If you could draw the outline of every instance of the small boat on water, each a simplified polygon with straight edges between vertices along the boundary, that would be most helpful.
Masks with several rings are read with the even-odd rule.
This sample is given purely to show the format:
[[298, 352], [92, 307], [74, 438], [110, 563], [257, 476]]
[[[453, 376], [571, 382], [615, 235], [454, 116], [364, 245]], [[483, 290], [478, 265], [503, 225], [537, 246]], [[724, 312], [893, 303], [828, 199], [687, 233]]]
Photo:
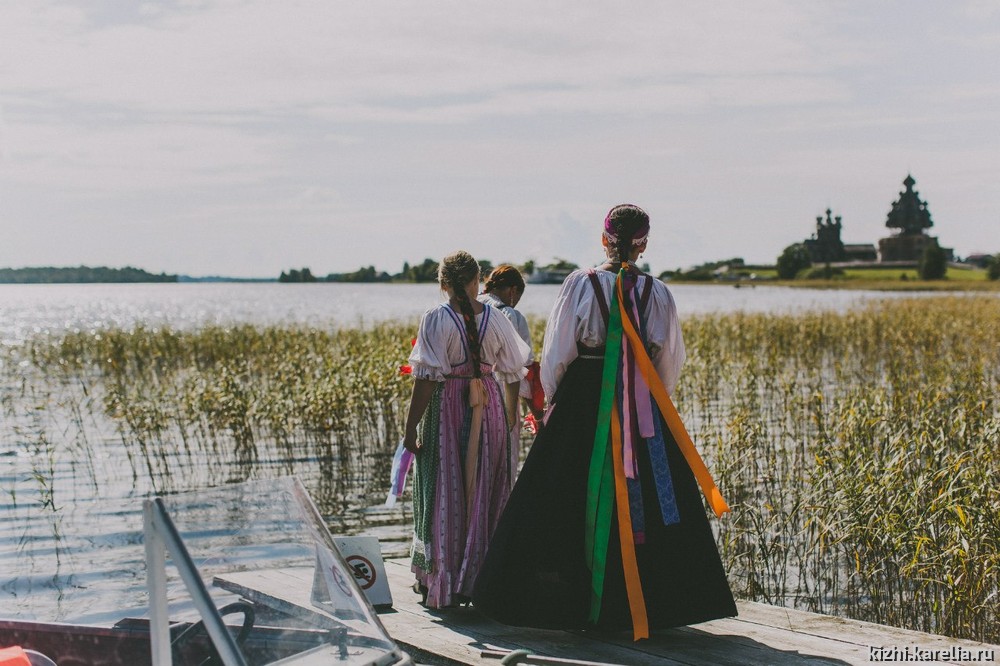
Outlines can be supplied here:
[[528, 275], [527, 280], [528, 284], [561, 284], [565, 279], [575, 268], [567, 268], [548, 267], [544, 268], [536, 268], [533, 272]]
[[[143, 526], [148, 607], [123, 609], [121, 618], [109, 626], [0, 618], [0, 648], [18, 647], [37, 653], [11, 664], [74, 666], [209, 666], [230, 666], [338, 664], [349, 666], [410, 666], [413, 662], [388, 635], [365, 592], [379, 567], [365, 559], [362, 567], [345, 559], [304, 487], [296, 478], [285, 478], [152, 499], [144, 501]], [[311, 585], [291, 585], [286, 582], [304, 578], [311, 579]]]

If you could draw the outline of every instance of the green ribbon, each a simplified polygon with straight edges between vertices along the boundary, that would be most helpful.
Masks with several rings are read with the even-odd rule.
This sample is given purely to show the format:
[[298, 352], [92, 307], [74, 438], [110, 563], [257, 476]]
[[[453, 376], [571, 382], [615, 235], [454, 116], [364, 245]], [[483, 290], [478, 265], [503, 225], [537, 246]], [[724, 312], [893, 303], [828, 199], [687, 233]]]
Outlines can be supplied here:
[[[611, 448], [609, 444], [612, 409], [616, 397], [622, 345], [623, 327], [616, 288], [612, 292], [603, 368], [601, 394], [593, 450], [589, 468], [586, 513], [587, 522], [585, 536], [586, 562], [592, 573], [592, 592], [589, 620], [596, 624], [600, 615], [614, 505], [614, 473]], [[625, 273], [622, 269], [616, 279], [622, 280]]]

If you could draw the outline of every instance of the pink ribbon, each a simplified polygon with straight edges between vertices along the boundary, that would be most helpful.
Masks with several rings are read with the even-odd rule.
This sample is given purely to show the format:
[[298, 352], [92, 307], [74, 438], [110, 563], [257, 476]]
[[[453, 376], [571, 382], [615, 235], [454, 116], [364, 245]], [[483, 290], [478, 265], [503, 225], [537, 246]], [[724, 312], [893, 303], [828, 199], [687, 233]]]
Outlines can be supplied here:
[[[635, 366], [633, 362], [632, 371], [636, 411], [640, 435], [644, 438], [649, 438], [655, 436], [655, 431], [652, 408], [650, 400], [650, 391], [647, 383], [641, 372], [635, 372]], [[636, 286], [632, 301], [632, 311], [635, 323], [640, 321], [636, 305], [639, 295], [638, 284]]]
[[633, 357], [630, 346], [627, 340], [623, 339], [622, 343], [625, 365], [623, 373], [623, 407], [622, 411], [623, 423], [623, 459], [625, 476], [630, 479], [637, 479], [637, 465], [635, 460], [633, 436], [634, 429], [632, 419], [634, 399], [635, 397], [633, 392], [635, 369]]

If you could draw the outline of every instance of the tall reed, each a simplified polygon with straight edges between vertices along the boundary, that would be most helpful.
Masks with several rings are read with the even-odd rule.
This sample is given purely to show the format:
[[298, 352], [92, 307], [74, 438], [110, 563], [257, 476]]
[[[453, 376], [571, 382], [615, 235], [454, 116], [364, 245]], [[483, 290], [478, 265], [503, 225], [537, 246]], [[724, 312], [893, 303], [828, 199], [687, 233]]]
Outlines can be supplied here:
[[882, 303], [844, 314], [820, 313], [793, 316], [725, 315], [694, 318], [684, 323], [689, 357], [676, 398], [734, 511], [719, 523], [719, 543], [738, 596], [955, 636], [994, 641], [1000, 639], [1000, 440], [1000, 298], [941, 298]]
[[78, 403], [84, 395], [99, 396], [100, 409], [115, 427], [129, 456], [134, 475], [151, 479], [156, 490], [165, 491], [238, 480], [270, 473], [294, 471], [297, 459], [318, 461], [320, 482], [313, 489], [332, 512], [382, 488], [388, 471], [386, 454], [400, 437], [401, 411], [410, 386], [397, 370], [407, 356], [414, 325], [396, 322], [362, 330], [327, 330], [299, 327], [208, 327], [191, 332], [167, 328], [102, 331], [33, 339], [23, 352], [45, 383], [73, 388]]

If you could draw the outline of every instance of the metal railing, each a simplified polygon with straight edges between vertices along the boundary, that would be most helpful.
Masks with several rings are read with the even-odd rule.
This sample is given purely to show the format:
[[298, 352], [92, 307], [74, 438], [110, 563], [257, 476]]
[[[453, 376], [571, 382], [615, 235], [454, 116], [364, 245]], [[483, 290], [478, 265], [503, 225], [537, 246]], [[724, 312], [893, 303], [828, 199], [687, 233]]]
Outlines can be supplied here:
[[147, 581], [150, 598], [150, 625], [152, 666], [172, 666], [172, 656], [166, 583], [166, 554], [169, 553], [186, 587], [224, 666], [248, 666], [233, 637], [224, 624], [198, 571], [161, 499], [144, 500], [143, 510]]

